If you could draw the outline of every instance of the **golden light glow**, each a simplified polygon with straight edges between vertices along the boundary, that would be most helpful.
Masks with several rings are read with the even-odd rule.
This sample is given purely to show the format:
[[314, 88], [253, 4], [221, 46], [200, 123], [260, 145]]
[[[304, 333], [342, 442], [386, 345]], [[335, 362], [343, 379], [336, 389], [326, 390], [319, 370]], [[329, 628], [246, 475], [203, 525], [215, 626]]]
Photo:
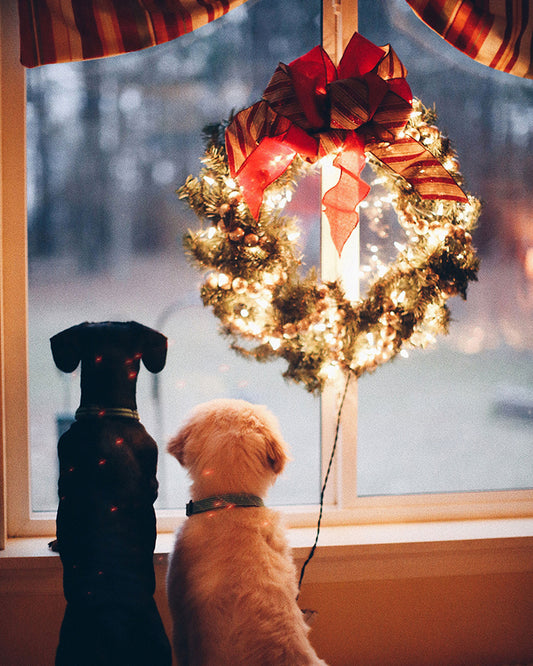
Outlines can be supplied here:
[[[470, 233], [479, 215], [480, 203], [472, 197], [468, 203], [420, 198], [411, 186], [369, 154], [366, 159], [376, 176], [371, 181], [372, 191], [360, 205], [380, 241], [369, 245], [358, 274], [367, 286], [366, 296], [350, 301], [339, 282], [320, 283], [313, 269], [306, 275], [302, 275], [299, 245], [300, 231], [294, 220], [278, 213], [291, 198], [295, 181], [305, 167], [291, 165], [282, 177], [268, 188], [258, 221], [252, 217], [236, 182], [229, 177], [225, 151], [210, 143], [203, 160], [205, 167], [198, 180], [190, 176], [179, 193], [206, 223], [205, 229], [186, 236], [187, 248], [200, 267], [207, 270], [202, 296], [205, 305], [212, 306], [230, 337], [233, 348], [245, 356], [262, 360], [283, 357], [290, 363], [284, 376], [304, 384], [309, 391], [319, 391], [339, 373], [350, 372], [357, 376], [375, 369], [398, 354], [407, 359], [410, 349], [432, 345], [439, 334], [446, 332], [448, 323], [447, 299], [458, 293], [465, 294], [468, 282], [476, 277], [477, 261]], [[435, 122], [435, 114], [415, 100], [407, 129], [408, 134], [419, 138], [444, 166], [457, 174], [459, 165], [448, 141], [443, 142]], [[398, 253], [393, 261], [382, 260], [379, 244], [387, 234], [384, 216], [393, 208], [405, 237], [390, 243]], [[335, 155], [331, 154], [321, 161], [328, 165], [326, 178], [336, 178], [337, 167], [331, 166]], [[533, 248], [529, 265], [533, 277]]]

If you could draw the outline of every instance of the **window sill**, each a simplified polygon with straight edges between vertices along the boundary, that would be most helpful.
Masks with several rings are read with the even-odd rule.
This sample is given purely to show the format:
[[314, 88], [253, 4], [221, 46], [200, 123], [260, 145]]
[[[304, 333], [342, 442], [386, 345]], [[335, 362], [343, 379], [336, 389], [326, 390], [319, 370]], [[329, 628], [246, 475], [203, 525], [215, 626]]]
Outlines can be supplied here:
[[[305, 575], [305, 583], [345, 582], [359, 580], [414, 578], [441, 576], [472, 575], [533, 571], [533, 518], [460, 521], [326, 527], [322, 528], [317, 549]], [[61, 568], [59, 556], [48, 549], [49, 537], [8, 539], [5, 550], [0, 552], [0, 589], [16, 586], [16, 578], [39, 571], [38, 584], [46, 584], [46, 579], [55, 579]], [[289, 528], [288, 536], [297, 566], [301, 566], [308, 554], [315, 537], [315, 528]], [[173, 543], [173, 533], [163, 533], [158, 536], [154, 561], [160, 577], [166, 570], [167, 559]]]

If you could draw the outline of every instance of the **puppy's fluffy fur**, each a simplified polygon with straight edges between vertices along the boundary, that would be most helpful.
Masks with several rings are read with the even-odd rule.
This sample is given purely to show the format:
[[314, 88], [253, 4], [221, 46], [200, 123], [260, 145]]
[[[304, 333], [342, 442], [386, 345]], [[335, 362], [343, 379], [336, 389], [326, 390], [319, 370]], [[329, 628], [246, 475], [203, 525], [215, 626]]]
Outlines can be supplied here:
[[[265, 507], [237, 507], [210, 511], [190, 516], [178, 532], [169, 567], [167, 583], [168, 597], [173, 623], [173, 644], [180, 666], [299, 666], [325, 664], [315, 653], [307, 638], [308, 630], [296, 601], [297, 593], [296, 572], [288, 545], [277, 513]], [[238, 400], [216, 400], [197, 407], [183, 427], [168, 445], [168, 450], [187, 470], [192, 481], [191, 496], [193, 501], [228, 493], [248, 493], [263, 497], [288, 460], [287, 450], [274, 417], [266, 408]]]

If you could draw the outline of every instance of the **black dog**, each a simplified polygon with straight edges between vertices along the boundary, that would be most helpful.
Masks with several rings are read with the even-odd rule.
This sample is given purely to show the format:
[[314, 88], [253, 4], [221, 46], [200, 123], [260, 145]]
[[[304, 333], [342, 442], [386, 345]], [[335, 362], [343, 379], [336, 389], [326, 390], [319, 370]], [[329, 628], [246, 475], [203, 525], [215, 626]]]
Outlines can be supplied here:
[[138, 420], [136, 401], [136, 381], [141, 359], [148, 370], [155, 373], [162, 370], [166, 362], [167, 339], [156, 331], [134, 322], [80, 323], [51, 338], [52, 354], [57, 367], [64, 372], [73, 372], [81, 360], [81, 400], [75, 422], [59, 440], [58, 451], [60, 467], [57, 524], [57, 545], [63, 565], [63, 587], [67, 603], [56, 656], [57, 666], [167, 666], [171, 664], [171, 649], [153, 597], [155, 589], [153, 556], [156, 534], [156, 524], [153, 504], [157, 496], [157, 445]]

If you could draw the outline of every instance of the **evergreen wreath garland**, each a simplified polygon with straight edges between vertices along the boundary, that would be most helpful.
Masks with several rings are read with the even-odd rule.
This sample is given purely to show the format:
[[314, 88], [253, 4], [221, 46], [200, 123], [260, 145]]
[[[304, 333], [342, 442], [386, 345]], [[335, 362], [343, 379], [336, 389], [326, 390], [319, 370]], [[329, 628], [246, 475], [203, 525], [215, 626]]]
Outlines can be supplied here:
[[[252, 216], [239, 187], [230, 174], [224, 140], [225, 124], [205, 128], [206, 148], [199, 177], [189, 176], [177, 193], [204, 223], [201, 229], [186, 233], [183, 244], [201, 270], [208, 271], [200, 291], [203, 303], [212, 308], [233, 348], [245, 357], [263, 361], [281, 357], [288, 362], [283, 377], [303, 384], [309, 392], [321, 392], [327, 380], [341, 371], [357, 377], [392, 359], [405, 348], [423, 347], [448, 330], [449, 319], [448, 298], [457, 294], [465, 298], [469, 281], [477, 280], [478, 259], [470, 236], [480, 213], [480, 202], [469, 194], [467, 202], [421, 198], [410, 184], [368, 151], [365, 158], [387, 191], [405, 236], [396, 258], [370, 285], [365, 296], [353, 302], [348, 299], [339, 281], [321, 282], [314, 267], [304, 276], [300, 276], [301, 256], [298, 246], [298, 221], [283, 214], [282, 210], [304, 172], [312, 167], [298, 157], [267, 190], [258, 220]], [[436, 125], [436, 113], [416, 99], [404, 132], [420, 141], [460, 185], [462, 180], [456, 155], [449, 142]]]

